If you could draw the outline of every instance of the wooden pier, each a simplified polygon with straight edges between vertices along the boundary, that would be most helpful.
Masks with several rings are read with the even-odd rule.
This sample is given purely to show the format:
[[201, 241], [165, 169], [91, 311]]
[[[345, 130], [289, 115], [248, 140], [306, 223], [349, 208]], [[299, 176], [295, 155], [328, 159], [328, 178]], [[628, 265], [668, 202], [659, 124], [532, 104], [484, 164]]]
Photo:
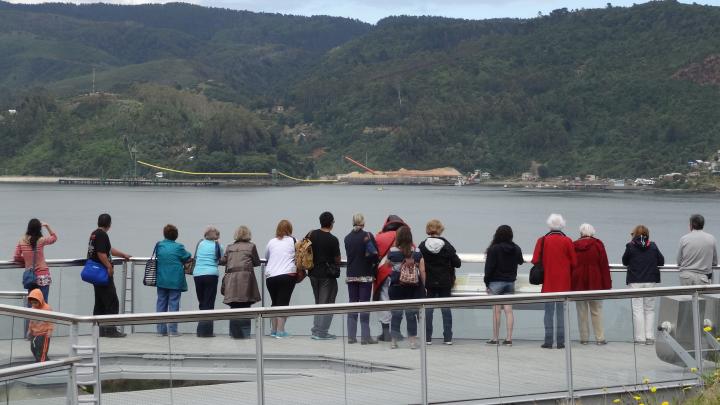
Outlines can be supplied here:
[[61, 179], [57, 182], [62, 185], [76, 185], [99, 186], [124, 186], [137, 187], [141, 186], [145, 187], [149, 186], [154, 187], [212, 187], [221, 185], [221, 181], [205, 180], [157, 180], [135, 179]]

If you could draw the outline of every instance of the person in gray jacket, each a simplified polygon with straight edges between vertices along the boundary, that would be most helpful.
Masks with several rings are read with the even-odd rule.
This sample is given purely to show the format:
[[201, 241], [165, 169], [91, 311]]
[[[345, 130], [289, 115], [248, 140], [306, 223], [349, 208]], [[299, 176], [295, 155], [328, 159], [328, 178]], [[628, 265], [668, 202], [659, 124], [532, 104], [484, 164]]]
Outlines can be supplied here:
[[[240, 226], [235, 232], [234, 236], [235, 242], [227, 247], [223, 256], [220, 260], [220, 264], [225, 265], [226, 269], [221, 286], [221, 293], [224, 297], [223, 303], [233, 308], [248, 308], [261, 299], [256, 277], [253, 269], [261, 264], [256, 246], [251, 241], [251, 233], [247, 226]], [[251, 328], [251, 319], [230, 319], [230, 336], [235, 339], [245, 339], [250, 338]]]
[[680, 272], [679, 277], [681, 285], [693, 285], [710, 284], [712, 279], [712, 267], [718, 264], [717, 258], [716, 241], [713, 235], [703, 231], [705, 221], [703, 215], [695, 214], [690, 217], [690, 232], [683, 236], [680, 240], [677, 262]]

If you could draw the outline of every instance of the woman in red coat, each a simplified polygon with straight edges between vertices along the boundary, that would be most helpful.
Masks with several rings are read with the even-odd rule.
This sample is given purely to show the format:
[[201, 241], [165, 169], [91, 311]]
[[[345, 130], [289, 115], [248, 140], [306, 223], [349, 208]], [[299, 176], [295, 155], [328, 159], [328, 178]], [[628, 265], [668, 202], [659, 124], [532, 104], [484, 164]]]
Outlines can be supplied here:
[[[578, 264], [572, 268], [572, 274], [571, 278], [573, 291], [606, 290], [612, 287], [608, 258], [603, 243], [594, 237], [595, 230], [592, 225], [585, 223], [580, 226], [580, 238], [574, 242], [574, 246]], [[592, 322], [597, 345], [606, 345], [602, 321], [602, 300], [577, 301], [576, 302], [580, 339], [581, 344], [588, 345], [589, 337], [588, 311]]]
[[[533, 255], [532, 264], [538, 264], [541, 259], [544, 270], [544, 278], [541, 293], [571, 291], [571, 268], [577, 264], [573, 241], [561, 231], [565, 226], [565, 221], [560, 214], [551, 214], [546, 221], [551, 231], [537, 240]], [[544, 344], [540, 347], [549, 349], [553, 347], [553, 329], [558, 349], [563, 349], [565, 345], [564, 322], [564, 302], [545, 302], [545, 313], [544, 317], [545, 333]], [[558, 324], [555, 330], [554, 323]]]

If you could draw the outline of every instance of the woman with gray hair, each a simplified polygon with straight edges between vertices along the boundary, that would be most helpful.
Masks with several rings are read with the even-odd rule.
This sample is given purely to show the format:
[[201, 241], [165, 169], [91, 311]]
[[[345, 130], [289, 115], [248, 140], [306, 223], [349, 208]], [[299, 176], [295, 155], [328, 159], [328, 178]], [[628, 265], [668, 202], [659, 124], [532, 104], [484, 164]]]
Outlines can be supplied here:
[[[195, 257], [196, 263], [192, 274], [194, 279], [195, 287], [200, 310], [213, 310], [217, 294], [217, 288], [219, 276], [218, 266], [220, 258], [222, 257], [222, 248], [218, 241], [220, 234], [219, 230], [213, 226], [208, 226], [205, 230], [203, 239], [198, 242], [196, 249]], [[196, 333], [197, 337], [214, 337], [213, 321], [200, 321], [197, 326]]]
[[[373, 235], [369, 232], [364, 231], [365, 222], [364, 215], [357, 213], [352, 217], [353, 229], [344, 239], [347, 261], [346, 280], [349, 296], [349, 302], [363, 302], [370, 301], [373, 283], [375, 279], [376, 267], [379, 261], [377, 247]], [[361, 345], [379, 343], [370, 336], [369, 313], [360, 313], [361, 335]], [[349, 344], [357, 343], [357, 327], [358, 313], [350, 313], [347, 318], [348, 340]]]
[[[573, 241], [562, 232], [566, 222], [560, 214], [551, 214], [546, 222], [551, 231], [537, 240], [533, 255], [532, 263], [536, 265], [541, 264], [544, 270], [543, 283], [541, 293], [571, 291], [571, 268], [577, 264]], [[544, 344], [540, 347], [548, 349], [553, 348], [553, 329], [558, 349], [565, 349], [564, 318], [564, 302], [550, 302], [545, 304], [545, 314], [544, 318], [545, 332]]]
[[[261, 264], [255, 244], [251, 242], [251, 233], [248, 227], [243, 225], [237, 228], [234, 235], [235, 242], [227, 247], [225, 253], [219, 262], [227, 267], [222, 282], [221, 293], [224, 297], [223, 302], [232, 308], [248, 308], [261, 299], [256, 277], [253, 269]], [[245, 339], [250, 338], [251, 330], [251, 319], [230, 319], [230, 336], [235, 339]]]
[[[571, 279], [572, 291], [604, 290], [611, 289], [612, 285], [608, 259], [604, 245], [600, 240], [594, 237], [596, 231], [592, 225], [585, 223], [580, 226], [580, 239], [573, 242], [578, 264], [573, 266]], [[580, 338], [580, 343], [584, 345], [589, 343], [588, 311], [590, 315], [597, 345], [606, 345], [602, 320], [602, 300], [589, 300], [587, 301], [577, 301], [576, 305]]]

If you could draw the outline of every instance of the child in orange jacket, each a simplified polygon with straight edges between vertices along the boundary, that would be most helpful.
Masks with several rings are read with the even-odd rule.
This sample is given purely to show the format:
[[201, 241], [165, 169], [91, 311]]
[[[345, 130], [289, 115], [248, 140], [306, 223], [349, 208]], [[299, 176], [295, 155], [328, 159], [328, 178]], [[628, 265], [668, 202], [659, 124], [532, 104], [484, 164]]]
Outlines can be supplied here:
[[[28, 327], [28, 333], [31, 343], [31, 350], [36, 362], [43, 362], [48, 360], [47, 354], [49, 349], [50, 340], [54, 327], [53, 323], [45, 321], [31, 320]], [[50, 311], [51, 307], [45, 302], [44, 297], [40, 289], [34, 289], [29, 293], [28, 302], [33, 309]]]

